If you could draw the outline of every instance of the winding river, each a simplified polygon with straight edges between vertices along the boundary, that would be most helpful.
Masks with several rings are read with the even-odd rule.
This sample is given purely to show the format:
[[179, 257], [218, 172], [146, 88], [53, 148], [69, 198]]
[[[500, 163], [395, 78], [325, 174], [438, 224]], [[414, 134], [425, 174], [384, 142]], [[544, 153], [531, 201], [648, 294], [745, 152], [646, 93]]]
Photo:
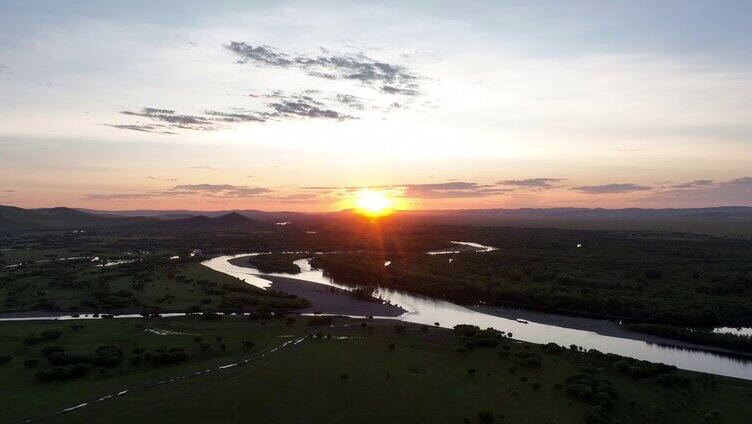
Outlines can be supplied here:
[[[450, 328], [458, 324], [473, 324], [485, 329], [489, 327], [512, 333], [515, 339], [536, 343], [552, 342], [565, 346], [573, 344], [586, 348], [656, 362], [674, 365], [682, 369], [704, 372], [752, 380], [752, 358], [721, 354], [702, 350], [632, 339], [627, 336], [613, 336], [621, 331], [619, 326], [609, 321], [567, 317], [559, 315], [496, 307], [467, 307], [398, 290], [379, 288], [374, 295], [385, 301], [403, 307], [407, 312], [395, 318], [407, 322], [431, 325], [438, 323], [442, 327]], [[301, 268], [300, 274], [264, 273], [252, 268], [233, 265], [228, 260], [253, 254], [220, 256], [203, 262], [205, 266], [234, 277], [261, 288], [267, 288], [272, 284], [261, 276], [284, 277], [327, 285], [347, 290], [352, 288], [334, 282], [320, 270], [311, 268], [310, 259], [302, 259], [294, 262]], [[472, 245], [480, 252], [492, 249], [486, 246]]]

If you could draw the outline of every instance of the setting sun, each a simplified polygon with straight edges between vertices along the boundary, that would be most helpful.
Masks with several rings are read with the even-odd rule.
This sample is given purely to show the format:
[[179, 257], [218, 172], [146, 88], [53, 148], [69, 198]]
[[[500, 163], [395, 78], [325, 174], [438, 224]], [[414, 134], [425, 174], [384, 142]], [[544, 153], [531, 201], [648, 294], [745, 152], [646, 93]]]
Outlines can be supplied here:
[[357, 192], [355, 202], [358, 211], [363, 214], [373, 217], [377, 217], [386, 215], [390, 213], [393, 202], [384, 192], [367, 189], [363, 189]]

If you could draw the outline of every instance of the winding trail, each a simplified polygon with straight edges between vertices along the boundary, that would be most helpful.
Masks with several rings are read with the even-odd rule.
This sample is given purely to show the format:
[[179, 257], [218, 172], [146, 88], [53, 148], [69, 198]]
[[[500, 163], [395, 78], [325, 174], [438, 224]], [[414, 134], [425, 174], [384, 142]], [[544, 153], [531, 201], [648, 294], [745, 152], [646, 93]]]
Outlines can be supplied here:
[[[121, 390], [116, 393], [109, 394], [54, 411], [37, 416], [20, 422], [21, 423], [30, 423], [42, 420], [49, 417], [74, 412], [90, 405], [102, 402], [131, 393], [144, 391], [154, 387], [198, 377], [209, 374], [215, 374], [234, 367], [246, 365], [300, 344], [321, 330], [328, 328], [343, 328], [359, 326], [361, 324], [351, 324], [331, 325], [322, 327], [318, 327], [302, 336], [298, 336], [266, 351], [240, 357], [237, 361], [203, 370], [186, 374], [182, 374], [169, 379], [157, 380], [137, 387]], [[371, 325], [385, 326], [392, 323], [375, 323]]]

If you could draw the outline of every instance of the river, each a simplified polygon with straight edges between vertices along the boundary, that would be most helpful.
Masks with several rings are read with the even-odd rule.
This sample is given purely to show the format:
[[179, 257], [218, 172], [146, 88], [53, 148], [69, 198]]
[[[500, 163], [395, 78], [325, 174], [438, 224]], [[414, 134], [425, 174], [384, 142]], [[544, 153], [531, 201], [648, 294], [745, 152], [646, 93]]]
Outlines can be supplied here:
[[[472, 324], [484, 328], [492, 328], [511, 333], [515, 339], [536, 343], [552, 342], [565, 346], [573, 344], [589, 349], [673, 365], [683, 369], [752, 380], [752, 359], [706, 351], [607, 335], [617, 333], [620, 327], [611, 321], [566, 317], [559, 315], [496, 307], [467, 307], [398, 290], [378, 288], [374, 296], [401, 307], [407, 312], [395, 318], [407, 322], [432, 325], [438, 322], [441, 327], [451, 328], [458, 324]], [[268, 288], [272, 283], [260, 276], [286, 277], [346, 289], [352, 288], [334, 282], [320, 270], [311, 268], [310, 259], [302, 259], [294, 262], [301, 268], [300, 274], [264, 273], [252, 268], [233, 265], [228, 260], [252, 254], [220, 256], [203, 262], [205, 266], [240, 279], [259, 288]], [[484, 245], [478, 251], [488, 251]], [[580, 326], [591, 329], [569, 328]]]

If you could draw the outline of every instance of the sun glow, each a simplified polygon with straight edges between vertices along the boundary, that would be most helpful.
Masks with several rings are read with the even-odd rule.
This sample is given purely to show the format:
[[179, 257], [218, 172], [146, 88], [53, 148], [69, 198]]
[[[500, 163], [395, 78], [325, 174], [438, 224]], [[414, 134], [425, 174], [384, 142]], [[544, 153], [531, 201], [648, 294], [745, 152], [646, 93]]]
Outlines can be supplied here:
[[371, 217], [379, 217], [387, 215], [392, 212], [393, 200], [389, 198], [385, 192], [368, 189], [361, 189], [356, 193], [355, 204], [358, 212]]

